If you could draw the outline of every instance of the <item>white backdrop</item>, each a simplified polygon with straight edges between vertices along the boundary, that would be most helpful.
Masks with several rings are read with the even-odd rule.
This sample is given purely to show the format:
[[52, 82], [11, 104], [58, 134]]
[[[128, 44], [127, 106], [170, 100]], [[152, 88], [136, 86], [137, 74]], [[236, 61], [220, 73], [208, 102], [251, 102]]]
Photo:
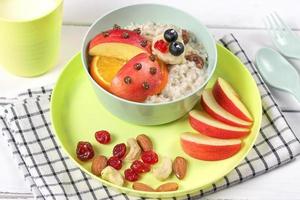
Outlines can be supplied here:
[[171, 0], [113, 0], [65, 0], [65, 11], [64, 22], [68, 24], [89, 24], [105, 13], [113, 9], [127, 5], [139, 3], [159, 3], [177, 7], [186, 11], [187, 11], [200, 19], [205, 24], [210, 27], [219, 28], [263, 28], [262, 18], [268, 13], [272, 11], [278, 11], [288, 21], [289, 21], [293, 28], [297, 28], [300, 29], [299, 0], [219, 0]]

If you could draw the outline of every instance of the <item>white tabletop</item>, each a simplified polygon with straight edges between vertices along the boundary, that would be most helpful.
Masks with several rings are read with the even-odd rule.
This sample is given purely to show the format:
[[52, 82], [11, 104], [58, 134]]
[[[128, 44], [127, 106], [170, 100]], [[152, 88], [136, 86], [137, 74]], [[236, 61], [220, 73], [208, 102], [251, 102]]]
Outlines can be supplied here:
[[[22, 78], [9, 74], [0, 68], [0, 96], [10, 96], [23, 89], [31, 87], [36, 87], [47, 84], [54, 84], [65, 63], [80, 49], [82, 39], [90, 24], [98, 17], [112, 9], [126, 5], [143, 2], [168, 4], [185, 10], [200, 19], [204, 24], [208, 26], [211, 32], [218, 38], [227, 33], [233, 33], [237, 38], [252, 60], [254, 60], [255, 54], [259, 48], [272, 45], [263, 25], [262, 18], [268, 13], [275, 10], [279, 13], [292, 28], [300, 34], [300, 29], [299, 12], [300, 2], [296, 0], [289, 0], [281, 1], [267, 0], [263, 1], [259, 0], [246, 1], [232, 0], [223, 1], [213, 0], [205, 1], [187, 0], [183, 1], [135, 0], [117, 0], [111, 1], [87, 0], [65, 0], [64, 17], [64, 23], [62, 33], [62, 45], [61, 54], [58, 65], [53, 70], [42, 76], [34, 78]], [[210, 200], [225, 199], [243, 200], [248, 199], [300, 199], [300, 158], [289, 164], [262, 176], [233, 187], [211, 195], [205, 198]], [[0, 143], [0, 198], [13, 199], [33, 199], [29, 189], [25, 184], [22, 176], [15, 164], [8, 150], [6, 141], [1, 138]], [[300, 104], [290, 94], [271, 88], [272, 93], [278, 102], [295, 133], [300, 137]], [[300, 71], [300, 62], [293, 60], [292, 62]]]

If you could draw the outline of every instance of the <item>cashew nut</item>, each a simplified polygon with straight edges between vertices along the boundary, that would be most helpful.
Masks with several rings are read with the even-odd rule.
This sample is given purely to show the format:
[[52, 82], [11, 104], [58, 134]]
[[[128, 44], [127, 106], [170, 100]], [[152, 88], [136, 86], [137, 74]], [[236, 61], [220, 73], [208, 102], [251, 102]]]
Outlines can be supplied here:
[[102, 179], [103, 179], [119, 186], [123, 186], [124, 182], [124, 180], [122, 176], [119, 171], [118, 171], [112, 167], [110, 166], [105, 167], [102, 171], [101, 174]]
[[134, 138], [129, 138], [127, 141], [127, 146], [129, 149], [129, 151], [125, 158], [125, 160], [129, 162], [133, 162], [135, 160], [139, 159], [141, 153], [141, 149], [137, 142]]
[[159, 163], [154, 166], [152, 172], [153, 174], [157, 179], [162, 181], [168, 178], [172, 172], [172, 161], [169, 157], [165, 157], [165, 156], [161, 158]]

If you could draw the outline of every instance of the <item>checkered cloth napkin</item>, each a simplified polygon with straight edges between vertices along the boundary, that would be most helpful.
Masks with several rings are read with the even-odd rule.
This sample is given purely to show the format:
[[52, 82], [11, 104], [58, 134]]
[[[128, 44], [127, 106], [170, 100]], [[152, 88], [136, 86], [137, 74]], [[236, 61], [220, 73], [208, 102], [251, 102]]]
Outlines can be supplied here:
[[[45, 87], [34, 89], [30, 89], [14, 98], [0, 98], [0, 129], [3, 135], [6, 139], [17, 164], [22, 171], [24, 175], [25, 180], [30, 187], [34, 196], [38, 199], [81, 199], [85, 200], [94, 199], [126, 200], [139, 198], [128, 196], [106, 187], [83, 172], [69, 159], [58, 144], [51, 128], [49, 104], [51, 93], [51, 88]], [[196, 199], [217, 191], [227, 188], [268, 172], [276, 168], [292, 161], [300, 154], [300, 144], [277, 105], [257, 71], [234, 36], [229, 34], [220, 40], [222, 44], [240, 58], [256, 80], [261, 96], [263, 107], [262, 125], [259, 136], [253, 148], [245, 159], [234, 170], [217, 182], [205, 189], [181, 198]]]

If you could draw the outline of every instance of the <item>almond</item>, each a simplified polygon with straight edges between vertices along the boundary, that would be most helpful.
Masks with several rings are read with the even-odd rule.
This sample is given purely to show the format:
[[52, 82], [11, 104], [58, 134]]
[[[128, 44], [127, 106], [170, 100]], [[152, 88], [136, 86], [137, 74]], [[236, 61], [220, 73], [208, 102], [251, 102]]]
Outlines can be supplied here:
[[145, 191], [151, 192], [155, 191], [154, 189], [146, 184], [138, 182], [134, 182], [132, 186], [134, 190]]
[[137, 136], [136, 139], [139, 145], [142, 149], [144, 151], [148, 151], [153, 149], [153, 145], [152, 142], [149, 137], [144, 134], [141, 134]]
[[166, 183], [159, 186], [156, 190], [158, 192], [165, 192], [172, 191], [176, 191], [178, 188], [179, 187], [177, 183], [173, 182], [168, 182], [170, 183]]
[[107, 158], [105, 156], [99, 155], [95, 157], [92, 162], [91, 169], [92, 173], [97, 176], [100, 176], [101, 172], [107, 165]]
[[185, 177], [187, 169], [187, 162], [185, 158], [178, 156], [177, 156], [174, 161], [172, 167], [174, 175], [175, 174], [177, 178], [181, 180], [182, 179]]

